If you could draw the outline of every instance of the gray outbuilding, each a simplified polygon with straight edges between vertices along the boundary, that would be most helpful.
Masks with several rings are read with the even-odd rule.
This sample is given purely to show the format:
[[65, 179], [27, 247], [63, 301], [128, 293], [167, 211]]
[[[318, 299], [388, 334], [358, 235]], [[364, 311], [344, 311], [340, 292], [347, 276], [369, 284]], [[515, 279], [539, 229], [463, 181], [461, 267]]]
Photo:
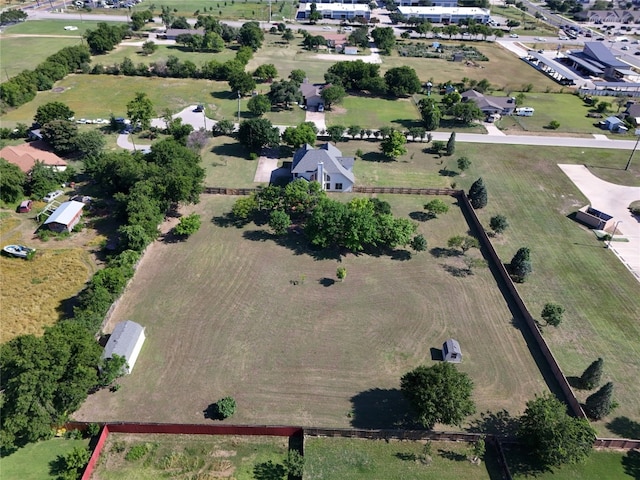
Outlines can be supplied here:
[[127, 374], [131, 373], [138, 357], [145, 340], [145, 329], [137, 323], [130, 320], [127, 320], [116, 325], [105, 347], [103, 354], [103, 358], [112, 358], [114, 354], [125, 358], [127, 363], [124, 368]]
[[450, 338], [443, 343], [442, 351], [443, 357], [443, 361], [451, 363], [462, 363], [462, 354], [460, 346], [458, 342], [454, 339]]

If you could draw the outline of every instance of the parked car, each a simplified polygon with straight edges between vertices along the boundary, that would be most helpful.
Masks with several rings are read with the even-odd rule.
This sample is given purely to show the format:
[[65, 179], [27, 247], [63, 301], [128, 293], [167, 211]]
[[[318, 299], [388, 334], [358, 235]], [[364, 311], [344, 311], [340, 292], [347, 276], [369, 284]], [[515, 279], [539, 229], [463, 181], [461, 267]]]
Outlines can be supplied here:
[[509, 35], [511, 39], [512, 38], [519, 38], [519, 35], [514, 33], [513, 33]]
[[50, 192], [43, 197], [43, 201], [47, 202], [48, 203], [61, 196], [64, 192], [61, 190], [57, 190], [53, 192]]
[[31, 211], [32, 207], [32, 201], [30, 200], [23, 200], [25, 201], [21, 202], [17, 209], [18, 213], [27, 213]]
[[621, 47], [621, 51], [622, 50], [626, 51], [629, 50], [629, 46], [625, 45]]

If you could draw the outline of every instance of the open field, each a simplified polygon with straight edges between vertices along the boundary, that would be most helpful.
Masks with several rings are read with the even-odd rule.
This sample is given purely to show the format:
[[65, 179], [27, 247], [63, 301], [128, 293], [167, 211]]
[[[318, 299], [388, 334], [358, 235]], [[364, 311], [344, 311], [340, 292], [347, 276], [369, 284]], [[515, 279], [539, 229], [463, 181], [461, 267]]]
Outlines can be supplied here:
[[[6, 37], [2, 36], [0, 43], [0, 57], [2, 60], [2, 81], [6, 81], [8, 77], [13, 77], [26, 69], [31, 70], [41, 63], [49, 56], [57, 52], [65, 47], [80, 44], [81, 40], [79, 36], [76, 38], [71, 37], [59, 38], [31, 37]], [[26, 56], [25, 52], [30, 52]]]
[[53, 438], [53, 439], [31, 443], [11, 454], [0, 459], [0, 469], [2, 480], [42, 480], [56, 478], [56, 476], [50, 473], [50, 463], [56, 460], [59, 455], [65, 455], [72, 451], [75, 447], [88, 447], [89, 443], [88, 439], [75, 440], [60, 438]]
[[[240, 480], [279, 478], [271, 476], [259, 476], [261, 465], [269, 462], [282, 465], [288, 449], [288, 439], [281, 437], [193, 435], [144, 435], [111, 433], [108, 439], [92, 478], [103, 480], [118, 480], [124, 478], [128, 480], [153, 480], [159, 478], [226, 478], [231, 477]], [[149, 452], [138, 460], [126, 460], [125, 456], [133, 446], [146, 444], [150, 447]]]
[[[293, 238], [289, 247], [274, 243], [261, 227], [226, 228], [209, 221], [186, 243], [152, 245], [107, 327], [127, 317], [139, 322], [147, 328], [147, 340], [133, 374], [120, 380], [123, 387], [116, 393], [100, 392], [92, 396], [75, 415], [76, 419], [203, 422], [203, 410], [215, 397], [233, 395], [239, 404], [233, 423], [288, 424], [371, 427], [390, 426], [403, 421], [407, 410], [398, 388], [400, 375], [419, 364], [432, 362], [432, 351], [451, 335], [459, 340], [466, 354], [461, 368], [473, 377], [478, 411], [505, 409], [516, 415], [535, 392], [544, 392], [547, 388], [525, 341], [487, 268], [477, 267], [475, 275], [462, 279], [449, 274], [463, 261], [457, 257], [437, 258], [429, 253], [416, 255], [409, 261], [400, 261], [404, 254], [378, 257], [346, 255], [340, 262], [350, 270], [348, 280], [331, 286], [338, 259], [313, 257]], [[446, 246], [447, 237], [468, 231], [461, 212], [454, 207], [447, 216], [419, 224], [433, 248]], [[206, 196], [195, 209], [208, 219], [228, 212], [235, 198]], [[421, 209], [426, 197], [385, 197], [402, 217]], [[304, 282], [292, 287], [291, 280]]]
[[51, 240], [47, 243], [38, 240], [33, 234], [37, 224], [25, 215], [11, 214], [0, 219], [0, 242], [2, 246], [14, 243], [24, 244], [37, 249], [36, 257], [32, 261], [0, 255], [0, 304], [2, 305], [0, 342], [5, 342], [18, 335], [25, 334], [42, 334], [42, 327], [54, 324], [58, 319], [60, 314], [59, 309], [61, 302], [75, 295], [82, 287], [96, 268], [91, 256], [81, 245], [95, 236], [90, 230], [74, 233], [72, 237], [61, 241]]
[[[247, 0], [213, 2], [206, 0], [183, 0], [179, 1], [171, 0], [160, 0], [152, 2], [155, 6], [154, 12], [159, 13], [162, 6], [168, 6], [172, 9], [177, 9], [176, 16], [196, 17], [195, 12], [198, 11], [202, 14], [208, 14], [213, 15], [222, 19], [239, 19], [254, 20], [264, 22], [269, 21], [269, 4], [265, 1]], [[284, 18], [291, 18], [295, 17], [295, 10], [290, 3], [281, 0], [280, 2], [274, 1], [272, 5], [272, 19], [275, 21]], [[133, 7], [133, 11], [149, 10], [149, 3], [144, 2]], [[122, 10], [115, 8], [112, 12], [122, 14]]]
[[[49, 20], [30, 20], [13, 25], [6, 28], [4, 34], [7, 35], [52, 35], [75, 36], [79, 38], [88, 30], [97, 28], [97, 24], [103, 22], [93, 21], [89, 15], [88, 20]], [[64, 30], [64, 26], [75, 26], [79, 30], [70, 31]], [[110, 25], [120, 25], [124, 22], [104, 22]]]
[[[382, 74], [392, 67], [409, 66], [415, 69], [421, 81], [425, 82], [430, 79], [434, 84], [450, 81], [458, 82], [465, 77], [479, 81], [486, 78], [494, 88], [506, 91], [520, 91], [524, 85], [533, 84], [535, 91], [559, 91], [562, 87], [523, 62], [510, 52], [493, 42], [466, 42], [442, 40], [440, 42], [445, 45], [451, 45], [470, 44], [487, 57], [490, 61], [484, 62], [477, 62], [478, 67], [468, 66], [463, 62], [454, 62], [442, 59], [433, 59], [402, 57], [395, 52], [390, 56], [384, 56], [381, 70]], [[431, 46], [433, 39], [426, 39], [420, 40], [412, 39], [411, 43], [424, 43]], [[402, 41], [397, 43], [402, 46]]]
[[469, 444], [461, 442], [432, 442], [432, 463], [427, 466], [414, 459], [423, 453], [424, 442], [370, 440], [335, 438], [318, 438], [306, 437], [305, 442], [305, 480], [339, 479], [344, 480], [390, 479], [472, 479], [477, 480], [502, 478], [491, 448], [486, 456], [486, 463], [476, 466], [466, 459], [469, 455]]
[[413, 126], [418, 126], [422, 124], [418, 110], [411, 98], [391, 99], [362, 96], [347, 96], [340, 105], [334, 105], [331, 110], [327, 110], [325, 116], [327, 125], [342, 125], [346, 127], [353, 125], [359, 125], [363, 128], [378, 129], [383, 126], [392, 126], [402, 131]]
[[[584, 463], [568, 465], [545, 472], [536, 472], [535, 480], [599, 480], [604, 479], [627, 480], [637, 480], [640, 469], [640, 453], [632, 450], [627, 452], [601, 451], [594, 450]], [[505, 456], [514, 480], [531, 479], [532, 475], [527, 464], [527, 459], [518, 448], [505, 448]]]

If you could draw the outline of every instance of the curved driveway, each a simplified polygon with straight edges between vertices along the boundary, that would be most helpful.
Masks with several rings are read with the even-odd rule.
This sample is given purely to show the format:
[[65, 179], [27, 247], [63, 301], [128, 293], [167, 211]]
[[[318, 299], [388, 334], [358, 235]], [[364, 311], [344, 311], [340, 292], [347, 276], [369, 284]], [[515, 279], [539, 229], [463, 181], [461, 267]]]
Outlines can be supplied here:
[[613, 216], [614, 220], [619, 221], [616, 236], [620, 235], [628, 240], [628, 242], [612, 242], [609, 247], [640, 282], [640, 220], [633, 216], [628, 209], [629, 204], [640, 199], [640, 187], [632, 187], [613, 184], [600, 179], [591, 173], [585, 165], [574, 165], [560, 164], [559, 166], [578, 188], [588, 199], [592, 207]]

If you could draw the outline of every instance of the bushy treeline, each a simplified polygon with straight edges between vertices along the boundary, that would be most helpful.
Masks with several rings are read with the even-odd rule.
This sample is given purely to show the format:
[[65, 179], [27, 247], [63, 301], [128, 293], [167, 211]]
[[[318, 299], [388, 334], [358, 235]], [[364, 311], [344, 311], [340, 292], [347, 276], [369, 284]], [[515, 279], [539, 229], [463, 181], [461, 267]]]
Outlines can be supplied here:
[[389, 203], [375, 198], [355, 198], [346, 203], [328, 198], [318, 182], [308, 182], [300, 178], [284, 187], [270, 186], [248, 197], [238, 199], [232, 209], [232, 215], [241, 222], [267, 217], [270, 226], [277, 235], [286, 233], [288, 226], [294, 223], [301, 226], [311, 245], [321, 248], [345, 248], [355, 252], [372, 252], [409, 244], [417, 228], [416, 224], [408, 219], [393, 217]]
[[5, 25], [25, 21], [28, 15], [23, 11], [19, 9], [10, 9], [4, 11], [0, 13], [0, 25]]
[[88, 68], [90, 57], [89, 49], [83, 45], [78, 45], [64, 48], [58, 52], [50, 56], [33, 70], [25, 70], [19, 74], [0, 85], [0, 101], [8, 106], [17, 107], [34, 99], [38, 91], [50, 90], [55, 82], [62, 79], [68, 74], [84, 68]]
[[135, 76], [181, 78], [196, 78], [226, 81], [235, 74], [244, 72], [245, 67], [253, 55], [253, 50], [249, 47], [240, 47], [233, 59], [223, 62], [212, 60], [206, 62], [199, 67], [193, 62], [189, 60], [181, 61], [175, 56], [169, 56], [167, 60], [161, 60], [147, 64], [141, 62], [136, 65], [130, 58], [126, 57], [121, 63], [108, 66], [97, 64], [91, 69], [90, 74], [105, 74]]

